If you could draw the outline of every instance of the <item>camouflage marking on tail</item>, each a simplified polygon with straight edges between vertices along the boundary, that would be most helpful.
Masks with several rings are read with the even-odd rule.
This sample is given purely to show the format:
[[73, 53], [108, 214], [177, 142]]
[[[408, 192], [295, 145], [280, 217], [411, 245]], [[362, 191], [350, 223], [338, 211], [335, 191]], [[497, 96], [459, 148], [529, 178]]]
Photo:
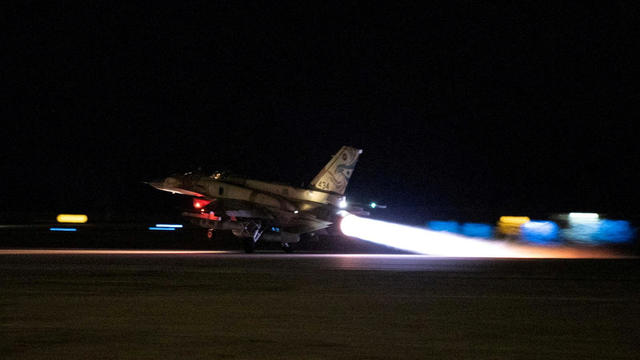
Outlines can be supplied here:
[[362, 150], [347, 146], [343, 146], [332, 158], [314, 179], [310, 182], [310, 188], [343, 195], [354, 169], [359, 156], [362, 152]]

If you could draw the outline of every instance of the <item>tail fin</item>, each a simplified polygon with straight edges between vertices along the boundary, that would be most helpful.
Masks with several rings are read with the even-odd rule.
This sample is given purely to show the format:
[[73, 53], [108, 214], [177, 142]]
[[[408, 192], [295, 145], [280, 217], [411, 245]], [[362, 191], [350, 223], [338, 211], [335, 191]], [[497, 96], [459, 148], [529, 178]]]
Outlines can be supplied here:
[[343, 195], [349, 180], [352, 174], [359, 156], [362, 152], [362, 150], [347, 146], [343, 146], [332, 158], [314, 179], [310, 182], [310, 188], [334, 193]]

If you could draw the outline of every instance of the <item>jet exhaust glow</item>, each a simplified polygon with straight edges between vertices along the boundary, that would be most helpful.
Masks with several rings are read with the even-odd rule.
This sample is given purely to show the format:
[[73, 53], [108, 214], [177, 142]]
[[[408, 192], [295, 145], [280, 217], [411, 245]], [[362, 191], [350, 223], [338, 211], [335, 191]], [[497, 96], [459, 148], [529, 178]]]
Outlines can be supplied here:
[[445, 232], [434, 231], [367, 218], [363, 218], [347, 213], [340, 222], [340, 230], [346, 235], [375, 243], [416, 253], [448, 257], [482, 257], [505, 258], [572, 258], [615, 257], [613, 255], [597, 249], [580, 249], [564, 247], [543, 247], [515, 244], [497, 240], [483, 240]]

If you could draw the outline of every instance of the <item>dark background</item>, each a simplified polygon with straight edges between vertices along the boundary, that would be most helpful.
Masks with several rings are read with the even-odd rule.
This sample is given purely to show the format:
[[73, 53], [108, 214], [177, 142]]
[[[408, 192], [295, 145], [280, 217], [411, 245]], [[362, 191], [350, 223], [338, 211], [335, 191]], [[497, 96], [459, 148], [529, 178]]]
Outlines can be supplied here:
[[206, 170], [227, 169], [259, 179], [284, 181], [296, 186], [308, 182], [343, 144], [365, 149], [347, 192], [351, 199], [389, 204], [388, 213], [430, 217], [446, 214], [530, 214], [569, 211], [591, 211], [633, 216], [639, 212], [637, 123], [640, 113], [640, 63], [638, 53], [639, 8], [631, 3], [607, 2], [598, 6], [559, 2], [502, 4], [448, 1], [427, 7], [423, 4], [399, 2], [383, 5], [340, 2], [332, 5], [297, 2], [283, 6], [226, 2], [206, 5], [149, 3], [144, 6], [97, 1], [82, 5], [19, 2], [2, 8], [2, 179], [0, 197], [3, 212], [114, 212], [175, 211], [164, 200], [171, 195], [153, 190], [142, 181], [202, 167]]

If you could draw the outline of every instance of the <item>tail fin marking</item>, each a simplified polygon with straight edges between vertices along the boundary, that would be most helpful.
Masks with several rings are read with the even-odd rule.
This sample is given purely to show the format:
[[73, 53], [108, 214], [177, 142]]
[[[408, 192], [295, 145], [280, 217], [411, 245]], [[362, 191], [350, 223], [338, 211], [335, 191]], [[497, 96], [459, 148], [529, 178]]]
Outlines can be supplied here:
[[359, 156], [362, 152], [362, 150], [347, 146], [343, 146], [332, 158], [311, 182], [310, 188], [330, 192], [343, 195], [349, 180], [353, 172]]

